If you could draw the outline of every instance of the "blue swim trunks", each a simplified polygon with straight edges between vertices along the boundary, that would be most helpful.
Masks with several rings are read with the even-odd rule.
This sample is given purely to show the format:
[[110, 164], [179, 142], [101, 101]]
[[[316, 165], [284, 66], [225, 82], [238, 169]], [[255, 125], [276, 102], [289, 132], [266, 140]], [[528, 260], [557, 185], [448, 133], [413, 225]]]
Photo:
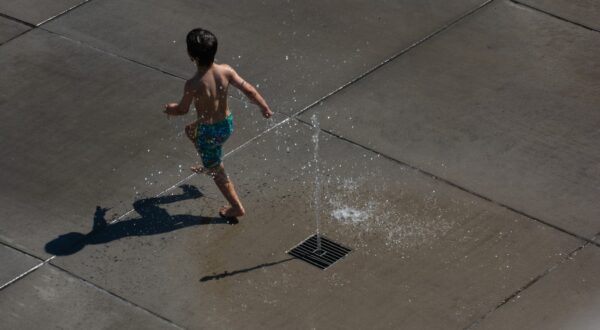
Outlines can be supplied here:
[[199, 124], [196, 129], [196, 135], [195, 142], [196, 148], [201, 157], [204, 168], [210, 169], [220, 165], [222, 162], [222, 147], [225, 142], [233, 132], [233, 117], [231, 113], [222, 121], [211, 124]]

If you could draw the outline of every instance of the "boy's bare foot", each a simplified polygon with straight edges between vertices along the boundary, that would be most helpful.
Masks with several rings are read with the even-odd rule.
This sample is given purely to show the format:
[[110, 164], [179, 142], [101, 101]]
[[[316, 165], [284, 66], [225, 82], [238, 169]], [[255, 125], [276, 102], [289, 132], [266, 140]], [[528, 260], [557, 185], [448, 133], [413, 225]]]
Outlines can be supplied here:
[[241, 208], [237, 207], [222, 206], [219, 211], [219, 215], [224, 218], [235, 218], [240, 217], [245, 215], [245, 211]]

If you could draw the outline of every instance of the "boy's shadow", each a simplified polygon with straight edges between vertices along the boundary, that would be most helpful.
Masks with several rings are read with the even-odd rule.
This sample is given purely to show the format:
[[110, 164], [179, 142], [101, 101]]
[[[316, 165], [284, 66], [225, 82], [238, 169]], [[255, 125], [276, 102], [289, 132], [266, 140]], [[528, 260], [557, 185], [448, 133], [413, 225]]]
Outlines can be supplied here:
[[238, 220], [218, 217], [208, 217], [188, 215], [170, 215], [157, 205], [172, 203], [189, 199], [195, 199], [204, 196], [195, 186], [184, 184], [179, 187], [183, 190], [183, 194], [142, 199], [133, 203], [134, 210], [142, 217], [108, 224], [104, 216], [109, 209], [97, 206], [94, 216], [92, 230], [86, 234], [75, 232], [64, 234], [46, 244], [45, 251], [53, 255], [62, 256], [74, 254], [90, 244], [101, 244], [129, 236], [143, 236], [160, 234], [191, 226], [211, 224], [236, 224]]

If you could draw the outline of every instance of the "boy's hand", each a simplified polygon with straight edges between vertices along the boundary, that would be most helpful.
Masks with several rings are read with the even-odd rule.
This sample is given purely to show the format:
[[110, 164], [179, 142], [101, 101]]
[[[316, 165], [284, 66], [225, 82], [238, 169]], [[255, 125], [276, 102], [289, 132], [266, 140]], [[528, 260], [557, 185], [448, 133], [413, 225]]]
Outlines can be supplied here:
[[168, 103], [170, 104], [166, 104], [165, 107], [164, 113], [165, 113], [168, 115], [173, 115], [177, 114], [179, 106], [178, 103]]
[[267, 108], [268, 109], [263, 109], [262, 112], [264, 118], [271, 118], [273, 116], [273, 112], [269, 109]]

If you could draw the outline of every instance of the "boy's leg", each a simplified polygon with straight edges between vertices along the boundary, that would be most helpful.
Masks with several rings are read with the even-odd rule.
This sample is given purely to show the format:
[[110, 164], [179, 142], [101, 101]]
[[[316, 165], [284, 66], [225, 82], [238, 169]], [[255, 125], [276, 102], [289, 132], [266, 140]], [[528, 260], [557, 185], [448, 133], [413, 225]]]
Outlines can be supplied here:
[[229, 178], [225, 172], [223, 164], [221, 164], [214, 168], [210, 170], [212, 176], [217, 186], [227, 200], [231, 206], [229, 207], [225, 207], [220, 210], [220, 215], [227, 217], [240, 217], [244, 215], [245, 211], [237, 194], [234, 187], [233, 182]]
[[[188, 138], [194, 145], [198, 150], [197, 142], [198, 143], [197, 139], [197, 135], [198, 123], [195, 121], [185, 126], [185, 133]], [[190, 168], [193, 172], [198, 173], [205, 173], [203, 166], [199, 164], [195, 164], [190, 167]]]

